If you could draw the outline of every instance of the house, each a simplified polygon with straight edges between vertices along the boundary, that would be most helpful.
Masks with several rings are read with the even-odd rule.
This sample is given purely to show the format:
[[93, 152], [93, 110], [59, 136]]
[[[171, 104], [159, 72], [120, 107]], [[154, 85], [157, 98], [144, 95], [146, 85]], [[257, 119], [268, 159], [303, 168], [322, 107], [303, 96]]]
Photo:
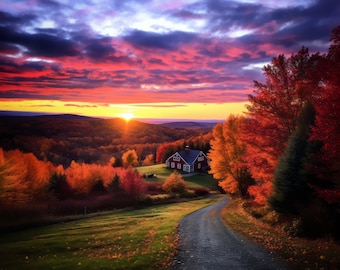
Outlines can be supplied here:
[[166, 161], [166, 167], [173, 169], [176, 169], [180, 171], [187, 172], [199, 172], [203, 171], [204, 172], [207, 170], [209, 161], [206, 155], [200, 150], [193, 150], [188, 148], [190, 147], [186, 147], [185, 150], [179, 151], [169, 157]]

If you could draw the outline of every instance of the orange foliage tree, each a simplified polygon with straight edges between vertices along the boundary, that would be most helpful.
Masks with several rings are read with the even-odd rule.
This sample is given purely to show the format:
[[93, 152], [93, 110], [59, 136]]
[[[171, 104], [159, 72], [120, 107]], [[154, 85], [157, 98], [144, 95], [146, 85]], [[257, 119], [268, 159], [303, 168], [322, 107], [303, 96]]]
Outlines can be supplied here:
[[148, 154], [145, 158], [142, 163], [143, 166], [146, 166], [154, 164], [154, 155], [152, 154]]
[[170, 174], [170, 175], [165, 181], [162, 186], [163, 190], [168, 193], [182, 194], [185, 193], [186, 189], [186, 184], [184, 180], [178, 171], [174, 171], [174, 172]]
[[35, 200], [46, 199], [48, 188], [49, 181], [53, 173], [55, 173], [59, 169], [51, 164], [53, 163], [38, 160], [32, 153], [23, 153], [18, 150], [13, 150], [5, 152], [1, 148], [0, 155], [0, 179], [1, 199], [8, 202], [25, 202]]
[[165, 143], [161, 145], [157, 148], [156, 157], [156, 163], [160, 163], [165, 162], [166, 159], [175, 152], [179, 150], [180, 148], [178, 144], [178, 142], [173, 142], [169, 143]]
[[129, 150], [124, 153], [123, 152], [122, 159], [122, 163], [124, 168], [133, 167], [139, 166], [138, 165], [138, 156], [136, 150]]
[[98, 182], [98, 181], [102, 181], [105, 188], [107, 188], [112, 181], [115, 174], [121, 174], [122, 169], [118, 168], [114, 168], [110, 162], [105, 165], [93, 164], [79, 163], [72, 161], [69, 167], [65, 171], [66, 176], [67, 180], [70, 185], [77, 193], [84, 194], [88, 194], [92, 189]]
[[257, 185], [249, 188], [249, 193], [254, 196], [255, 201], [263, 205], [272, 191], [272, 184], [273, 174], [279, 158], [283, 153], [287, 145], [288, 139], [296, 128], [298, 118], [306, 101], [310, 101], [319, 95], [319, 87], [320, 77], [318, 65], [322, 57], [318, 54], [310, 55], [308, 49], [302, 48], [297, 54], [293, 54], [289, 59], [283, 55], [273, 58], [271, 65], [264, 66], [263, 70], [266, 77], [266, 83], [262, 83], [255, 81], [255, 88], [254, 95], [249, 95], [248, 98], [250, 103], [247, 107], [247, 119], [243, 133], [243, 140], [246, 145], [246, 152], [244, 158]]
[[253, 183], [249, 173], [242, 160], [242, 157], [245, 152], [245, 145], [240, 140], [241, 125], [245, 122], [245, 117], [230, 115], [224, 123], [218, 123], [213, 129], [213, 139], [210, 141], [211, 149], [208, 154], [209, 159], [211, 160], [210, 165], [210, 173], [214, 175], [212, 176], [219, 181], [219, 186], [226, 192], [232, 194], [236, 194], [240, 196], [245, 196], [249, 185]]
[[23, 202], [28, 201], [28, 198], [25, 192], [27, 189], [27, 184], [23, 181], [24, 177], [25, 171], [20, 169], [21, 162], [18, 163], [19, 160], [16, 160], [5, 157], [5, 154], [2, 148], [0, 148], [0, 200], [6, 202], [18, 202], [16, 201]]

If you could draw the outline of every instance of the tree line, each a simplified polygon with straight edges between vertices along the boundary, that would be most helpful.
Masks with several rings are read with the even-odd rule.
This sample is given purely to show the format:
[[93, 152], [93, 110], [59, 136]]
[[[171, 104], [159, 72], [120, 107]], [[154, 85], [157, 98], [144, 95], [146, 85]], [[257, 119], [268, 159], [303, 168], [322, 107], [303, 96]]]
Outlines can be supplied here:
[[[329, 230], [335, 232], [335, 227], [339, 225], [340, 184], [339, 165], [340, 139], [339, 135], [340, 127], [339, 121], [340, 107], [340, 25], [333, 30], [331, 37], [331, 44], [326, 54], [315, 53], [311, 54], [307, 48], [303, 47], [297, 52], [288, 57], [281, 55], [274, 57], [269, 65], [264, 66], [263, 71], [267, 81], [263, 83], [254, 80], [255, 92], [248, 95], [249, 104], [245, 116], [238, 116], [230, 115], [224, 123], [219, 123], [214, 127], [210, 150], [208, 156], [211, 160], [211, 172], [225, 192], [239, 196], [252, 198], [253, 202], [259, 205], [266, 205], [285, 216], [292, 216], [299, 219], [302, 227], [309, 222], [314, 214], [315, 219], [329, 219], [321, 225], [331, 223]], [[314, 207], [314, 211], [309, 210]]]
[[[55, 165], [51, 161], [38, 159], [33, 153], [25, 153], [17, 149], [5, 151], [0, 146], [0, 203], [11, 204], [25, 203], [35, 201], [47, 201], [51, 199], [63, 200], [73, 198], [81, 198], [86, 196], [108, 192], [124, 191], [129, 195], [135, 197], [142, 195], [145, 190], [145, 185], [143, 185], [143, 176], [133, 171], [133, 168], [140, 165], [145, 166], [155, 164], [155, 156], [151, 154], [146, 155], [144, 159], [140, 160], [136, 149], [130, 149], [124, 152], [121, 157], [111, 157], [106, 163], [89, 163], [72, 161], [69, 166]], [[165, 154], [169, 155], [173, 154], [174, 146], [179, 149], [183, 149], [185, 145], [189, 145], [194, 148], [204, 144], [205, 146], [209, 145], [208, 137], [204, 136], [194, 137], [190, 139], [176, 141], [170, 144], [166, 143], [161, 145], [157, 151], [159, 159], [161, 152], [163, 160], [167, 157]], [[161, 149], [167, 149], [166, 153]]]
[[54, 165], [52, 162], [39, 160], [33, 153], [24, 153], [18, 150], [13, 150], [5, 151], [0, 147], [0, 203], [12, 204], [25, 203], [33, 201], [46, 201], [52, 198], [60, 200], [71, 198], [75, 198], [95, 193], [102, 193], [108, 191], [113, 192], [123, 190], [129, 195], [135, 196], [143, 194], [143, 180], [141, 176], [134, 172], [131, 168], [137, 164], [137, 155], [135, 150], [129, 150], [122, 155], [122, 167], [114, 167], [115, 158], [111, 158], [106, 164], [91, 164], [80, 162], [72, 161], [70, 165], [65, 168], [61, 165]]

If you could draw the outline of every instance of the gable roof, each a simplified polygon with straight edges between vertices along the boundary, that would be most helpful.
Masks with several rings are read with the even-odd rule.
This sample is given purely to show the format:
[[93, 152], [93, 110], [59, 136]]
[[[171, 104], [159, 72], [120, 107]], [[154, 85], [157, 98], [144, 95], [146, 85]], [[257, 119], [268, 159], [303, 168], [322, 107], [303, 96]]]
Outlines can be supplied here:
[[180, 155], [188, 164], [192, 164], [200, 153], [202, 151], [200, 150], [195, 150], [189, 149], [191, 150], [182, 150], [178, 152]]

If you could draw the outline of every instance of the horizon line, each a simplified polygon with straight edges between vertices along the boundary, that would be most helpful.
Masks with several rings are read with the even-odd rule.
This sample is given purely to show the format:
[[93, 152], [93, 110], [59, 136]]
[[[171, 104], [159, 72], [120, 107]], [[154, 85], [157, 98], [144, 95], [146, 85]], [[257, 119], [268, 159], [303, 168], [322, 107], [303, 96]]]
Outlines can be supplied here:
[[[22, 117], [28, 116], [61, 115], [73, 115], [81, 117], [95, 118], [100, 119], [107, 119], [124, 118], [122, 117], [92, 116], [79, 114], [69, 113], [62, 113], [40, 112], [22, 111], [0, 110], [0, 116], [24, 116]], [[134, 117], [130, 119], [133, 120], [150, 123], [155, 124], [159, 124], [173, 122], [194, 122], [215, 123], [220, 122], [226, 120], [218, 119], [211, 119], [189, 118], [146, 118]]]

